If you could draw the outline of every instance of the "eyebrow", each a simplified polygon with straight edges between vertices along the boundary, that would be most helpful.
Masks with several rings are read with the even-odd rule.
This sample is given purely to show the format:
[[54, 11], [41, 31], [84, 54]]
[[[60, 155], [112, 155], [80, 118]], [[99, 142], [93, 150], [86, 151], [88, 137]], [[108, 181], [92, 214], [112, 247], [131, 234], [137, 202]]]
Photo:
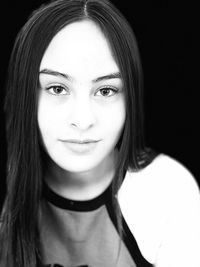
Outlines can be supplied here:
[[[57, 76], [63, 77], [68, 80], [71, 81], [75, 80], [69, 75], [65, 73], [63, 73], [49, 69], [46, 69], [46, 68], [42, 70], [38, 73], [41, 74], [45, 74]], [[120, 72], [114, 72], [116, 73], [111, 73], [107, 75], [96, 78], [92, 80], [93, 83], [105, 80], [117, 78], [121, 78], [121, 76]]]

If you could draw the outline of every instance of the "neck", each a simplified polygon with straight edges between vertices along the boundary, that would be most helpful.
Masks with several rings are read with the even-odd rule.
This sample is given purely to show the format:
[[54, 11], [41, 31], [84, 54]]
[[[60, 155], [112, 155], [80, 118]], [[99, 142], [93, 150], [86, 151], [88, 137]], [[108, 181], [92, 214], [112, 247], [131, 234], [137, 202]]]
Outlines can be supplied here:
[[115, 169], [117, 158], [117, 151], [115, 151], [107, 158], [104, 161], [94, 168], [90, 170], [82, 172], [69, 172], [61, 168], [54, 163], [49, 164], [48, 170], [45, 175], [45, 180], [48, 185], [58, 194], [66, 198], [74, 200], [87, 200], [92, 199], [104, 192], [111, 182], [114, 177], [115, 173]]

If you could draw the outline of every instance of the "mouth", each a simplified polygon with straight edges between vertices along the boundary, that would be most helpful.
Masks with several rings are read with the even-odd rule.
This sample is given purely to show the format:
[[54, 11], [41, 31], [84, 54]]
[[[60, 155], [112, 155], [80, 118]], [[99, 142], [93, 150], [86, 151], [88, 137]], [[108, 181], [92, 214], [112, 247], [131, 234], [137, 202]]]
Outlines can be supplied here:
[[88, 139], [82, 140], [73, 139], [69, 139], [64, 141], [65, 142], [78, 144], [82, 144], [95, 143], [99, 141], [99, 140]]
[[65, 140], [60, 140], [64, 145], [67, 149], [68, 150], [73, 153], [82, 155], [87, 154], [93, 152], [97, 145], [100, 140], [87, 139], [83, 140], [73, 139], [69, 139]]

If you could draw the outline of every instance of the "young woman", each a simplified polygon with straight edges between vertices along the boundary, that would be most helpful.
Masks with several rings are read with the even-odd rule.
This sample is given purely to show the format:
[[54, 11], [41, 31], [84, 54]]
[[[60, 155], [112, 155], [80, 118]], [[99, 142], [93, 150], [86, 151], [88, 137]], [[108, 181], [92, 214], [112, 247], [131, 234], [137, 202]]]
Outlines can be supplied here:
[[57, 0], [43, 6], [33, 13], [17, 37], [11, 57], [5, 103], [8, 151], [7, 176], [7, 194], [2, 213], [1, 224], [0, 267], [23, 267], [52, 266], [75, 267], [79, 266], [102, 267], [144, 267], [148, 266], [165, 267], [200, 267], [199, 249], [200, 245], [200, 195], [196, 181], [185, 167], [167, 155], [157, 153], [145, 147], [143, 135], [142, 84], [142, 73], [136, 39], [127, 21], [117, 9], [107, 0]]

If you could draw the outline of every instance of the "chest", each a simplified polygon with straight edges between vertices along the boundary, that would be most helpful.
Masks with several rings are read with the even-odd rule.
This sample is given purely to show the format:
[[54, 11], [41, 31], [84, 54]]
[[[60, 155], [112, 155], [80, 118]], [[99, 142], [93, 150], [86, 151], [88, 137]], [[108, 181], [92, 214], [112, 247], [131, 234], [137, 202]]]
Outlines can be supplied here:
[[121, 239], [111, 219], [105, 206], [100, 207], [98, 210], [87, 212], [76, 212], [59, 209], [50, 205], [48, 205], [43, 216], [41, 227], [41, 235], [43, 252], [43, 256], [45, 264], [56, 263], [61, 265], [64, 267], [73, 267], [82, 265], [86, 265], [90, 267], [122, 267], [136, 267], [134, 262], [124, 243]]

